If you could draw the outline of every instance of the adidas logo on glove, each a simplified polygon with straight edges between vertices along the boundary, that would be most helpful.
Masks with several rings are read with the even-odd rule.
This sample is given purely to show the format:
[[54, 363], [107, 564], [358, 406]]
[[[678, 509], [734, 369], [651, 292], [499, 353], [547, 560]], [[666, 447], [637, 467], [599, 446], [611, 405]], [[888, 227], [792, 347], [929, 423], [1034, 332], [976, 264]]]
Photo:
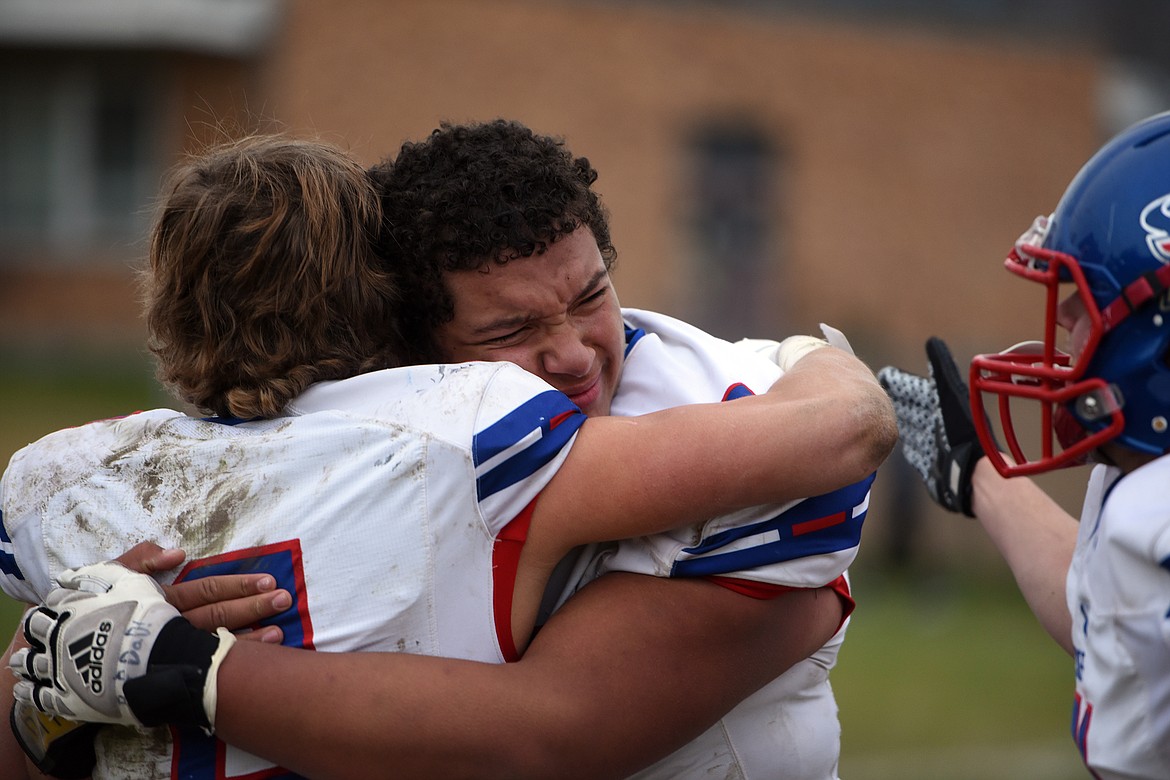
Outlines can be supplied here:
[[106, 649], [109, 643], [112, 624], [108, 621], [102, 621], [96, 630], [68, 645], [68, 654], [74, 665], [78, 675], [93, 694], [100, 695], [104, 688], [102, 677]]

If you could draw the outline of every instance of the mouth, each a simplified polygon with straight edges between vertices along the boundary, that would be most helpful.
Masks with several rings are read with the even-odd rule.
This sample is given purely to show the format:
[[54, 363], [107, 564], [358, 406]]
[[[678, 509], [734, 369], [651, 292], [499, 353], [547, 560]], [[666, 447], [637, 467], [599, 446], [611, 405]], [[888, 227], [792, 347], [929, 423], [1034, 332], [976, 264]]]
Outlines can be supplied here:
[[600, 374], [595, 379], [586, 386], [580, 389], [564, 390], [569, 399], [583, 411], [588, 412], [591, 406], [597, 402], [601, 393], [602, 384]]

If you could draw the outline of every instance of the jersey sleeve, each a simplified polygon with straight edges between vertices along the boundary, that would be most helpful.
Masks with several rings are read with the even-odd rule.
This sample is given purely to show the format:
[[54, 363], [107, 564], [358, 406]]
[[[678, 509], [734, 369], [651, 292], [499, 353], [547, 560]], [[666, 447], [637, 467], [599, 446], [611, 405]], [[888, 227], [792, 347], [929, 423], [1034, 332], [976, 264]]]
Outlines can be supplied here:
[[598, 571], [626, 571], [665, 577], [732, 577], [781, 587], [808, 588], [825, 586], [841, 576], [856, 558], [874, 476], [860, 482], [823, 495], [780, 506], [756, 507], [713, 519], [705, 524], [620, 542], [614, 550], [604, 553]]
[[42, 525], [45, 505], [49, 502], [55, 476], [58, 472], [55, 454], [62, 453], [68, 455], [84, 447], [77, 439], [84, 434], [84, 429], [72, 429], [51, 434], [23, 448], [13, 455], [0, 481], [0, 588], [11, 598], [31, 604], [39, 603], [51, 587], [51, 566], [45, 549]]
[[476, 420], [472, 444], [472, 457], [475, 471], [477, 496], [485, 522], [495, 534], [517, 516], [538, 496], [562, 465], [586, 416], [563, 394], [536, 377], [511, 364], [501, 364], [483, 397]]
[[301, 414], [321, 409], [340, 409], [396, 424], [409, 424], [421, 435], [442, 440], [453, 458], [445, 461], [442, 469], [451, 472], [442, 479], [462, 482], [467, 470], [474, 475], [477, 505], [489, 536], [494, 537], [538, 496], [565, 459], [586, 416], [565, 396], [537, 377], [507, 362], [477, 362], [461, 364], [411, 366], [370, 373], [335, 382], [323, 382], [310, 388], [288, 407], [292, 412]]
[[[821, 587], [839, 578], [856, 557], [874, 475], [859, 482], [826, 494], [786, 504], [748, 508], [698, 525], [620, 542], [615, 549], [603, 552], [596, 563], [596, 571], [627, 571], [666, 577], [730, 577], [784, 587]], [[614, 414], [639, 414], [688, 403], [727, 401], [765, 391], [783, 374], [771, 358], [778, 342], [764, 341], [727, 342], [667, 316], [628, 308], [624, 313], [628, 329], [641, 335], [628, 351], [622, 378], [614, 403]]]
[[[123, 494], [109, 489], [106, 483], [93, 477], [120, 448], [129, 446], [140, 429], [164, 424], [182, 413], [168, 409], [156, 409], [55, 431], [20, 450], [12, 457], [0, 481], [0, 586], [8, 596], [29, 603], [40, 603], [55, 584], [53, 579], [64, 569], [94, 562], [96, 556], [109, 559], [141, 541], [146, 530], [134, 527], [132, 511], [119, 511], [127, 506], [109, 497]], [[89, 515], [99, 503], [107, 514], [100, 526], [118, 529], [104, 534], [102, 546], [92, 546], [94, 530]], [[102, 503], [84, 497], [100, 496]]]

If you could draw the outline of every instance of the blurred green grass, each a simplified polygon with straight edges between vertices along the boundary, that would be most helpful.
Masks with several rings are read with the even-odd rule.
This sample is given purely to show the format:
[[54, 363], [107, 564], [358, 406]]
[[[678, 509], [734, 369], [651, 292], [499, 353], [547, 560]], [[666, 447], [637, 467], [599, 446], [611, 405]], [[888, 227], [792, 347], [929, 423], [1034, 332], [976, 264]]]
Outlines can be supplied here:
[[[0, 365], [6, 367], [0, 391], [0, 464], [6, 467], [12, 455], [23, 446], [53, 431], [99, 419], [122, 415], [167, 404], [167, 398], [153, 377], [153, 365], [147, 356], [129, 350], [85, 349], [47, 345], [37, 349], [0, 348]], [[24, 607], [0, 594], [0, 627], [6, 645]]]
[[4, 466], [16, 450], [48, 433], [66, 427], [167, 404], [168, 399], [153, 377], [153, 366], [148, 358], [133, 351], [83, 350], [54, 347], [46, 347], [38, 351], [0, 349], [0, 361], [5, 367], [0, 389], [0, 461]]
[[1082, 780], [1088, 777], [1069, 736], [1073, 678], [1072, 661], [1037, 624], [1005, 570], [970, 571], [960, 567], [947, 574], [896, 576], [863, 568], [853, 574], [853, 590], [859, 604], [831, 679], [839, 702], [843, 734], [840, 777], [850, 780], [990, 780], [995, 777], [1034, 780]]
[[[841, 776], [845, 780], [986, 780], [1008, 778], [1035, 780], [1082, 780], [1086, 777], [1068, 735], [1072, 677], [1071, 662], [1036, 624], [1002, 566], [939, 559], [936, 555], [929, 566], [890, 571], [871, 557], [854, 568], [853, 589], [859, 604], [832, 680], [840, 704], [843, 733]], [[0, 384], [0, 463], [4, 464], [19, 447], [55, 429], [170, 403], [154, 381], [149, 360], [141, 356], [86, 354], [3, 355], [7, 375]], [[0, 627], [6, 642], [17, 623], [23, 606], [0, 595]]]

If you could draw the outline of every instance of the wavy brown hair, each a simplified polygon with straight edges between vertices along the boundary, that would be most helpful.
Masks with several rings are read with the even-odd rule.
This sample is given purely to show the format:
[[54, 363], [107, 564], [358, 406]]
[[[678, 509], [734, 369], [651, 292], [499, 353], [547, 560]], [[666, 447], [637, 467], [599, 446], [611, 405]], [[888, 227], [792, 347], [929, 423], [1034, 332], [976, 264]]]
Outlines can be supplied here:
[[371, 243], [380, 221], [380, 205], [372, 183], [361, 166], [342, 151], [322, 142], [278, 136], [254, 136], [213, 147], [176, 167], [165, 186], [150, 239], [149, 260], [142, 277], [150, 349], [158, 359], [158, 377], [184, 401], [221, 416], [246, 418], [275, 416], [311, 383], [398, 365], [401, 352], [396, 322], [398, 290], [383, 264], [374, 259]]

